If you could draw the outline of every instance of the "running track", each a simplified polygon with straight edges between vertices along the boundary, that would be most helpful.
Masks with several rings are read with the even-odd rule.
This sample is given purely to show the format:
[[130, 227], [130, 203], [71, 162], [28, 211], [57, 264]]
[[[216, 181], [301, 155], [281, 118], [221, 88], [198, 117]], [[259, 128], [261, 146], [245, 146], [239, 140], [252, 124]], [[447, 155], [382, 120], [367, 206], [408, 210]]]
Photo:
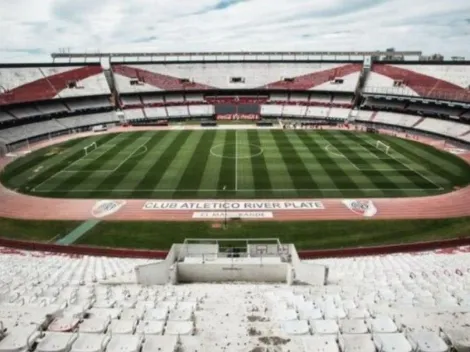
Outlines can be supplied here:
[[[16, 193], [0, 184], [0, 217], [23, 219], [66, 220], [86, 220], [92, 218], [91, 210], [98, 200], [82, 199], [61, 199], [43, 198]], [[470, 216], [470, 186], [447, 194], [435, 196], [411, 198], [376, 198], [372, 200], [379, 211], [373, 219], [395, 219], [442, 218]], [[328, 220], [365, 219], [362, 215], [355, 214], [343, 205], [340, 199], [320, 199], [326, 209], [320, 210], [293, 210], [273, 211], [274, 218], [270, 220]], [[146, 211], [141, 208], [147, 200], [126, 200], [126, 204], [117, 212], [108, 216], [103, 220], [164, 220], [185, 221], [192, 220], [193, 211]], [[82, 137], [93, 133], [87, 133], [62, 137], [34, 145], [33, 150], [73, 138]], [[418, 141], [443, 149], [444, 147], [442, 141], [420, 137]], [[0, 171], [12, 159], [4, 158], [0, 160]], [[470, 163], [470, 152], [459, 156]], [[111, 132], [132, 130], [129, 128], [119, 128], [111, 130]], [[405, 134], [399, 137], [406, 138]], [[132, 128], [133, 131], [139, 128]]]

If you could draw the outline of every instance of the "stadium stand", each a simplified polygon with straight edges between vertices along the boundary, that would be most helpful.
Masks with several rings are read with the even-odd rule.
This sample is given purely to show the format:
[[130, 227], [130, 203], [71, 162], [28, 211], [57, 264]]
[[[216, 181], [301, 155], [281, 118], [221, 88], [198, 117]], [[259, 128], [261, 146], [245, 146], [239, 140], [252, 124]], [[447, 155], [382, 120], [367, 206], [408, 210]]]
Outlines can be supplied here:
[[164, 90], [188, 90], [265, 88], [269, 89], [314, 90], [346, 91], [354, 92], [360, 74], [361, 64], [321, 63], [292, 64], [286, 63], [190, 63], [183, 64], [173, 63], [160, 64], [152, 63], [145, 64], [139, 63], [124, 63], [120, 64], [114, 63], [112, 67], [116, 80], [116, 84], [120, 93], [146, 92]]
[[212, 105], [191, 105], [187, 108], [189, 108], [189, 114], [194, 117], [199, 116], [213, 116], [215, 112], [214, 110], [214, 106]]
[[144, 109], [146, 117], [149, 118], [168, 118], [168, 116], [167, 111], [165, 107], [159, 107], [157, 108], [146, 108]]
[[15, 104], [42, 100], [99, 95], [108, 95], [111, 93], [102, 68], [99, 64], [88, 64], [87, 66], [55, 65], [44, 65], [32, 66], [22, 65], [10, 66], [0, 65], [0, 85], [4, 90], [0, 95], [0, 105]]
[[274, 346], [283, 351], [398, 351], [463, 351], [469, 350], [470, 299], [468, 295], [470, 255], [467, 246], [453, 251], [429, 252], [348, 258], [328, 258], [309, 261], [310, 264], [329, 266], [327, 285], [227, 284], [190, 284], [147, 286], [136, 283], [136, 268], [155, 264], [156, 260], [57, 255], [43, 252], [31, 252], [1, 248], [0, 265], [2, 276], [2, 299], [0, 303], [0, 317], [3, 329], [0, 333], [0, 351], [25, 350], [35, 345], [35, 351], [113, 351], [118, 350], [141, 351], [266, 351]]
[[467, 63], [447, 65], [425, 64], [402, 64], [398, 65], [375, 63], [367, 79], [364, 91], [367, 93], [374, 93], [394, 95], [415, 96], [447, 100], [470, 101], [470, 92], [468, 88], [470, 85], [470, 67]]
[[124, 110], [124, 115], [125, 113], [126, 120], [133, 120], [146, 118], [145, 117], [143, 110], [141, 108], [137, 108], [135, 109], [128, 109]]

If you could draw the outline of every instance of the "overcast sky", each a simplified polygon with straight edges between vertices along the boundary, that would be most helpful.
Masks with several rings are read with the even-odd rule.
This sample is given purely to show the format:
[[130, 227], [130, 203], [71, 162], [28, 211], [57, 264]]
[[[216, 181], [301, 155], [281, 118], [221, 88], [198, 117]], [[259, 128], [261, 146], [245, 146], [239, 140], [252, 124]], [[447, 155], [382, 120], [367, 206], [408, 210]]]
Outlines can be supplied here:
[[447, 56], [456, 55], [470, 57], [470, 0], [199, 0], [0, 0], [0, 60], [6, 62], [50, 60], [49, 53], [66, 47], [73, 51], [236, 51], [242, 50], [265, 51], [374, 50], [392, 47], [403, 50], [422, 50], [426, 55], [439, 52]]

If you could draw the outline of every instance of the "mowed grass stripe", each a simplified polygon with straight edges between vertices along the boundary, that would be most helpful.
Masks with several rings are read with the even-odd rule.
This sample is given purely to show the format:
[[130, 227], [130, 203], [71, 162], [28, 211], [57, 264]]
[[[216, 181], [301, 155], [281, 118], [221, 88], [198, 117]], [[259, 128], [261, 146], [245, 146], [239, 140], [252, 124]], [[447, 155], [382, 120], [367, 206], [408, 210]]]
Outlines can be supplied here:
[[325, 131], [333, 145], [340, 147], [341, 153], [352, 162], [361, 167], [367, 168], [367, 170], [362, 170], [352, 171], [351, 174], [355, 173], [359, 175], [362, 174], [367, 184], [360, 182], [358, 177], [356, 182], [365, 189], [369, 189], [376, 188], [379, 195], [391, 195], [400, 196], [405, 193], [401, 190], [401, 186], [395, 183], [382, 173], [381, 171], [375, 170], [373, 165], [369, 159], [363, 157], [361, 153], [351, 149], [352, 147], [357, 146], [357, 141], [350, 138], [348, 133], [344, 134], [332, 133], [332, 131]]
[[308, 170], [302, 160], [297, 153], [295, 147], [284, 131], [272, 131], [273, 138], [281, 152], [281, 156], [287, 168], [289, 174], [296, 189], [318, 189], [318, 185], [311, 176]]
[[182, 146], [190, 135], [191, 131], [178, 131], [173, 141], [153, 164], [148, 170], [145, 175], [136, 186], [132, 194], [132, 198], [136, 198], [145, 197], [146, 192], [148, 195], [148, 190], [154, 189], [159, 182], [163, 175], [165, 171], [171, 163]]
[[[321, 145], [315, 135], [304, 130], [298, 132], [298, 136], [306, 148], [308, 148], [311, 153], [316, 156], [317, 161], [324, 171], [329, 177], [334, 186], [329, 188], [337, 187], [339, 193], [344, 194], [342, 190], [355, 189], [360, 189], [360, 188], [342, 167], [346, 161], [346, 160], [334, 158], [323, 148], [327, 147]], [[327, 137], [322, 137], [324, 141], [331, 144]]]
[[386, 153], [379, 150], [374, 146], [364, 141], [363, 137], [356, 134], [348, 133], [344, 135], [360, 144], [365, 148], [372, 154], [380, 158], [384, 158], [383, 161], [387, 163], [391, 168], [395, 170], [394, 174], [400, 175], [407, 180], [409, 184], [416, 186], [412, 187], [397, 182], [404, 190], [406, 193], [406, 188], [427, 189], [436, 189], [436, 185], [426, 179], [419, 174], [410, 167], [409, 169], [402, 163], [386, 155]]
[[[444, 187], [447, 186], [447, 190], [456, 185], [463, 186], [468, 184], [469, 169], [467, 164], [458, 157], [431, 147], [425, 146], [417, 142], [402, 140], [395, 138], [391, 138], [387, 136], [380, 136], [380, 140], [384, 139], [384, 143], [388, 144], [391, 148], [391, 153], [396, 152], [404, 156], [411, 161], [420, 165], [421, 167], [416, 169], [421, 171], [432, 180]], [[372, 142], [375, 143], [376, 139], [372, 139]]]
[[[185, 190], [184, 197], [196, 197], [198, 193], [209, 157], [211, 156], [210, 151], [217, 132], [212, 130], [205, 130], [202, 134], [197, 144], [194, 149], [190, 151], [189, 163], [182, 168], [182, 175], [175, 192], [175, 196], [181, 196], [178, 192], [180, 190]], [[217, 173], [217, 170], [214, 170], [214, 177]]]
[[56, 155], [52, 157], [46, 155], [53, 149], [72, 149], [77, 145], [83, 142], [83, 139], [76, 139], [71, 141], [58, 145], [51, 146], [32, 153], [25, 157], [18, 160], [18, 162], [13, 163], [6, 166], [3, 172], [5, 182], [8, 182], [14, 178], [16, 178], [22, 174], [27, 172], [31, 172], [42, 164], [46, 161], [50, 160], [60, 155]]
[[[139, 133], [125, 133], [122, 138], [116, 141], [116, 144], [98, 157], [82, 167], [82, 169], [91, 172], [86, 172], [64, 173], [60, 174], [61, 178], [61, 182], [51, 191], [56, 196], [61, 197], [76, 189], [81, 189], [80, 184], [84, 184], [87, 179], [92, 179], [94, 174], [93, 170], [98, 171], [106, 162], [115, 158], [119, 154], [123, 147], [127, 146], [130, 143], [135, 140]], [[96, 189], [97, 183], [92, 186]], [[89, 183], [93, 185], [93, 182]]]
[[[126, 160], [122, 165], [120, 165], [116, 172], [113, 172], [109, 174], [97, 185], [96, 190], [83, 196], [104, 198], [107, 197], [112, 197], [115, 189], [120, 187], [119, 185], [122, 181], [136, 166], [142, 159], [148, 157], [148, 153], [161, 142], [163, 137], [168, 131], [163, 131], [157, 135], [153, 133], [149, 134], [144, 134], [135, 141], [140, 144], [143, 138], [152, 137], [145, 145], [147, 152], [140, 157], [136, 158], [131, 157]], [[119, 193], [119, 189], [115, 190]]]
[[[224, 144], [222, 150], [222, 154], [223, 156], [221, 166], [219, 170], [214, 170], [214, 178], [218, 174], [217, 192], [217, 196], [222, 198], [235, 195], [235, 167], [236, 159], [235, 161], [236, 147], [236, 132], [232, 130], [226, 131]], [[223, 187], [227, 187], [225, 191], [223, 191]], [[218, 147], [216, 151], [221, 151]]]
[[[49, 168], [41, 173], [29, 182], [26, 184], [29, 189], [33, 189], [37, 187], [50, 179], [64, 169], [70, 164], [77, 161], [85, 155], [83, 149], [79, 148], [72, 154], [58, 163], [53, 165]], [[117, 136], [117, 134], [107, 134], [96, 140], [98, 146], [106, 143], [110, 140]], [[46, 192], [41, 192], [41, 196], [54, 196], [53, 194], [49, 194]]]
[[[198, 192], [198, 198], [215, 198], [217, 194], [218, 187], [219, 181], [219, 171], [221, 168], [223, 158], [214, 155], [209, 152], [209, 155], [201, 182], [200, 187], [201, 191]], [[215, 149], [216, 152], [219, 144], [221, 147], [224, 143], [226, 135], [226, 130], [221, 130], [216, 133], [211, 148], [217, 147]], [[211, 189], [214, 191], [207, 191]]]
[[[251, 164], [253, 181], [255, 192], [256, 197], [262, 197], [271, 192], [261, 190], [268, 190], [272, 189], [272, 184], [270, 179], [270, 175], [268, 171], [267, 164], [265, 157], [264, 151], [260, 154], [251, 158]], [[252, 155], [257, 155], [260, 151], [258, 147], [262, 148], [262, 143], [259, 136], [260, 131], [254, 130], [248, 130], [246, 134], [250, 145], [250, 151]]]

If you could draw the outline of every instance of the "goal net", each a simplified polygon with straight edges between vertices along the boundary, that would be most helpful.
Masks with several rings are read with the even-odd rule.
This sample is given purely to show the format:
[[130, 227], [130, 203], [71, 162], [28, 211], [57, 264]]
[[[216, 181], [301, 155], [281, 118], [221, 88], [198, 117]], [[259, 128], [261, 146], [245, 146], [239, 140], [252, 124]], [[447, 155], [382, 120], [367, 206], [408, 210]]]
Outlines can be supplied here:
[[84, 147], [85, 156], [86, 156], [92, 152], [93, 150], [97, 149], [97, 144], [98, 143], [94, 142], [89, 145]]
[[389, 146], [384, 143], [380, 141], [377, 141], [375, 147], [379, 150], [385, 153], [385, 154], [389, 154], [390, 148], [390, 146]]

